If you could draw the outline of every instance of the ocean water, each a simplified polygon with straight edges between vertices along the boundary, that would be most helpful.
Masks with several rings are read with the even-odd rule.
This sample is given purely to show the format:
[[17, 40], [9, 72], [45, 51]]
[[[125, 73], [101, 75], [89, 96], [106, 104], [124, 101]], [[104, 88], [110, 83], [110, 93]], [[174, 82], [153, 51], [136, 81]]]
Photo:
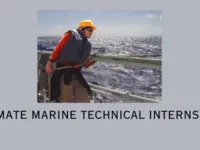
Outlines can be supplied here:
[[[126, 68], [117, 64], [97, 63], [88, 69], [83, 69], [82, 71], [84, 76], [88, 82], [105, 87], [121, 91], [127, 91], [133, 94], [141, 96], [155, 99], [160, 100], [162, 96], [162, 70], [139, 68], [141, 69], [131, 68]], [[144, 37], [101, 37], [94, 35], [90, 40], [92, 44], [93, 48], [92, 53], [96, 52], [103, 49], [105, 54], [127, 55], [140, 54], [162, 54], [162, 37], [158, 36]], [[38, 37], [38, 50], [46, 50], [54, 48], [58, 42], [61, 37]], [[99, 94], [95, 94], [93, 99], [99, 101], [113, 103], [121, 101], [110, 97], [106, 97]], [[158, 58], [162, 59], [162, 56]]]

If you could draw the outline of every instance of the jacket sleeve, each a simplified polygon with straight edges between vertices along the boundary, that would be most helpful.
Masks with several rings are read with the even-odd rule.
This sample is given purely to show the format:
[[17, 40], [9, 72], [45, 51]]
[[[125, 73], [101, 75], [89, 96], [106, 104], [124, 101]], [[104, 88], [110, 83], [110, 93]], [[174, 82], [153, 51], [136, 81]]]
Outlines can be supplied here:
[[60, 40], [55, 48], [52, 53], [49, 59], [51, 60], [49, 61], [55, 62], [58, 58], [60, 53], [64, 46], [69, 40], [71, 36], [71, 32], [67, 32]]

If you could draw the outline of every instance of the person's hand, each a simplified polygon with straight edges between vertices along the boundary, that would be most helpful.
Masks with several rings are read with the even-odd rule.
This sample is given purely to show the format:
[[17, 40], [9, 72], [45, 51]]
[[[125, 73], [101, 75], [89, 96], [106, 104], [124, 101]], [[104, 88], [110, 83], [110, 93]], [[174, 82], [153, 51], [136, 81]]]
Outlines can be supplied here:
[[50, 73], [54, 72], [53, 71], [53, 67], [52, 62], [48, 61], [45, 68], [45, 72]]
[[80, 69], [80, 65], [74, 65], [74, 68], [79, 69]]
[[85, 63], [84, 67], [87, 68], [88, 68], [96, 63], [97, 62], [93, 60], [89, 60]]

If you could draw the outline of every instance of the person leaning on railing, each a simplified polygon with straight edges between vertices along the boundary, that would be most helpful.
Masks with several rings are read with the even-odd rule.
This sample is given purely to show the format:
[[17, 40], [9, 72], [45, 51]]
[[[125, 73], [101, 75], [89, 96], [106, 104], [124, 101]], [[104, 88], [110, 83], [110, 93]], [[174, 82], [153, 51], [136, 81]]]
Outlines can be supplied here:
[[88, 68], [97, 62], [87, 58], [89, 58], [92, 47], [91, 43], [87, 40], [92, 36], [93, 31], [97, 29], [96, 28], [91, 20], [84, 20], [80, 22], [80, 23], [77, 29], [67, 31], [64, 35], [60, 40], [58, 44], [53, 51], [47, 64], [45, 70], [48, 74], [53, 72], [53, 63], [56, 62], [56, 68], [67, 66], [72, 67], [55, 71], [51, 79], [51, 101], [58, 98], [60, 102], [73, 102], [73, 96], [76, 102], [83, 102], [85, 103], [90, 102], [89, 97], [91, 90], [83, 76], [82, 77], [81, 71], [82, 67]]

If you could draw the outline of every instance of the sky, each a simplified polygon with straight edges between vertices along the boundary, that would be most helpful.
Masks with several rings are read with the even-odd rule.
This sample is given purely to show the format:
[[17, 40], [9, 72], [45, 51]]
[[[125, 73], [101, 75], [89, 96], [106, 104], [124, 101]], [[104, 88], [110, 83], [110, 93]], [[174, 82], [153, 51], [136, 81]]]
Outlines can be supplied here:
[[97, 29], [94, 33], [98, 35], [113, 36], [162, 36], [162, 12], [158, 10], [149, 10], [127, 11], [86, 11], [64, 10], [38, 10], [38, 36], [62, 36], [67, 30], [76, 28], [81, 20], [92, 20]]

